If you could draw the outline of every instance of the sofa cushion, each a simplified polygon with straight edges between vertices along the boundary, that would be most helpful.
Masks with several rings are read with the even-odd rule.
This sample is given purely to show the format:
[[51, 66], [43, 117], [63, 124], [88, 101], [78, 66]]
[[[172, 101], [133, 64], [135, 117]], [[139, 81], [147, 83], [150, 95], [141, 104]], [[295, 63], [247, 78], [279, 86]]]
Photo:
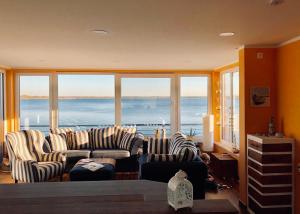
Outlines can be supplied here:
[[73, 150], [84, 149], [89, 149], [90, 147], [89, 136], [89, 132], [85, 130], [81, 130], [83, 131], [77, 131], [69, 133], [68, 134], [68, 143], [69, 149]]
[[167, 138], [154, 138], [150, 137], [148, 141], [148, 153], [151, 154], [168, 154], [169, 152], [169, 139]]
[[96, 128], [91, 130], [91, 135], [92, 147], [94, 150], [97, 149], [113, 149], [117, 148], [117, 145], [115, 141], [115, 137], [114, 132], [115, 134], [115, 128], [113, 127], [109, 127], [105, 128]]
[[59, 134], [53, 134], [49, 133], [49, 137], [51, 145], [52, 150], [55, 151], [62, 152], [67, 150], [67, 138], [66, 134], [63, 133]]
[[133, 146], [133, 140], [135, 136], [135, 134], [133, 133], [125, 132], [123, 136], [119, 145], [120, 150], [121, 149], [124, 149], [130, 151], [131, 151], [131, 150]]
[[66, 156], [68, 158], [89, 158], [90, 156], [91, 151], [89, 150], [68, 150], [64, 152], [63, 152]]
[[134, 127], [128, 127], [114, 126], [114, 130], [115, 142], [118, 147], [119, 147], [120, 144], [122, 139], [123, 139], [123, 137], [126, 132], [129, 133], [136, 133], [136, 128]]
[[91, 157], [92, 156], [94, 158], [108, 158], [119, 159], [123, 158], [130, 157], [130, 152], [126, 150], [114, 149], [116, 150], [110, 149], [112, 150], [106, 149], [102, 149], [104, 150], [96, 150], [92, 151]]

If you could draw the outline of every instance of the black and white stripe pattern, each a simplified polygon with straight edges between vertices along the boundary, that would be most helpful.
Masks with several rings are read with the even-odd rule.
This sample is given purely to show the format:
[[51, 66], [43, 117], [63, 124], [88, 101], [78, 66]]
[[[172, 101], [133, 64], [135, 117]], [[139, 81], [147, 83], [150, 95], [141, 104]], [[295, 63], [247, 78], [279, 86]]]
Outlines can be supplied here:
[[90, 144], [89, 140], [90, 140], [89, 136], [89, 132], [85, 130], [81, 131], [76, 131], [68, 134], [69, 142], [69, 146], [71, 150], [85, 149], [89, 149], [91, 147]]
[[148, 153], [151, 154], [168, 154], [169, 152], [169, 139], [167, 138], [154, 138], [150, 137], [148, 140]]
[[130, 151], [131, 151], [131, 150], [133, 146], [133, 140], [135, 136], [135, 134], [133, 133], [125, 132], [123, 136], [119, 145], [120, 150], [121, 149], [124, 149]]
[[188, 161], [193, 161], [197, 156], [197, 149], [194, 143], [195, 142], [189, 141], [185, 141], [182, 143], [175, 149], [174, 154], [176, 154], [179, 162]]
[[50, 133], [55, 134], [66, 134], [70, 132], [71, 132], [75, 131], [71, 128], [52, 128], [54, 129], [50, 128]]
[[177, 160], [177, 155], [163, 154], [149, 154], [147, 157], [147, 162], [176, 162]]
[[175, 152], [181, 144], [185, 142], [186, 140], [186, 136], [180, 132], [175, 133], [172, 137], [171, 136], [169, 147], [169, 154], [175, 154]]
[[[39, 131], [35, 130], [26, 130], [18, 132], [10, 133], [6, 137], [6, 142], [5, 142], [8, 151], [11, 170], [11, 174], [13, 179], [24, 182], [36, 182], [45, 181], [51, 178], [61, 175], [63, 171], [65, 162], [65, 156], [58, 152], [56, 153], [45, 153], [43, 150], [43, 145], [45, 141], [44, 135]], [[47, 164], [42, 164], [43, 168], [39, 166], [45, 161], [52, 161]]]
[[68, 149], [67, 146], [67, 138], [66, 134], [63, 133], [59, 134], [51, 134], [50, 132], [49, 136], [52, 150], [54, 151], [63, 152], [67, 150]]
[[115, 126], [114, 129], [114, 133], [115, 143], [119, 148], [119, 146], [124, 135], [125, 134], [125, 130], [120, 126]]
[[60, 162], [38, 162], [38, 172], [39, 180], [42, 181], [46, 181], [58, 175], [61, 175], [63, 172], [63, 164]]
[[115, 137], [114, 132], [115, 128], [113, 127], [109, 127], [100, 129], [99, 128], [93, 129], [91, 130], [92, 140], [92, 147], [94, 150], [97, 149], [116, 149], [117, 147], [117, 145], [115, 141]]

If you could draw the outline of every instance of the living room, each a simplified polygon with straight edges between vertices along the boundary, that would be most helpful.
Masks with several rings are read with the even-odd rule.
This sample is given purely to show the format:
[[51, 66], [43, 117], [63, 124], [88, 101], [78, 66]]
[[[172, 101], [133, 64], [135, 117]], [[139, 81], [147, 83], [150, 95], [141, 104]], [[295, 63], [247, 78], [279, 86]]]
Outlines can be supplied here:
[[[300, 139], [298, 87], [299, 78], [300, 34], [300, 2], [292, 0], [219, 1], [215, 0], [187, 1], [139, 1], [135, 0], [115, 1], [41, 1], [1, 0], [0, 5], [0, 160], [1, 166], [0, 177], [1, 209], [8, 209], [15, 213], [87, 212], [92, 213], [172, 213], [176, 205], [170, 203], [167, 190], [176, 175], [191, 183], [193, 207], [181, 211], [195, 213], [300, 213], [300, 168]], [[101, 208], [92, 206], [99, 203], [108, 205]]]

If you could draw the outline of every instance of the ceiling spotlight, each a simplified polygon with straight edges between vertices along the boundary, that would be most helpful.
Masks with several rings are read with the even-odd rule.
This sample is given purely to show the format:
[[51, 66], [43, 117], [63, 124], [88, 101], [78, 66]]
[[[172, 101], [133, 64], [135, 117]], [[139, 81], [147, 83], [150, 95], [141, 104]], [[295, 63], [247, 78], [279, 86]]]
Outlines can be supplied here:
[[98, 34], [103, 35], [107, 35], [108, 33], [108, 31], [100, 29], [95, 29], [93, 30], [92, 31], [92, 32]]
[[224, 37], [230, 37], [235, 35], [235, 33], [233, 32], [222, 32], [224, 33], [220, 33], [219, 36]]
[[272, 6], [276, 6], [283, 3], [285, 1], [283, 0], [269, 0], [269, 4]]

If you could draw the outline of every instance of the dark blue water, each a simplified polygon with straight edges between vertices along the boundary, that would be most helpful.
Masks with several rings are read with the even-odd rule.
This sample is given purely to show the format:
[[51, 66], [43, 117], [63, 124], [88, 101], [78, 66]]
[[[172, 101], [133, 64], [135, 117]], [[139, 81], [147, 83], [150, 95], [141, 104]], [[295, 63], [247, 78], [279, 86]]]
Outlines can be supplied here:
[[[100, 127], [112, 125], [115, 123], [115, 106], [114, 99], [59, 99], [59, 127], [73, 127], [79, 129], [84, 129], [94, 127]], [[123, 125], [136, 125], [137, 129], [147, 135], [153, 134], [155, 128], [165, 127], [170, 134], [171, 100], [167, 98], [122, 98], [121, 103], [122, 108], [121, 115]], [[47, 132], [49, 128], [49, 101], [45, 99], [29, 99], [27, 100], [21, 100], [21, 127], [24, 128], [29, 126], [30, 128], [37, 129]], [[207, 111], [207, 98], [203, 97], [185, 97], [181, 99], [181, 130], [188, 133], [191, 128], [195, 129], [198, 135], [202, 133], [202, 117]]]

